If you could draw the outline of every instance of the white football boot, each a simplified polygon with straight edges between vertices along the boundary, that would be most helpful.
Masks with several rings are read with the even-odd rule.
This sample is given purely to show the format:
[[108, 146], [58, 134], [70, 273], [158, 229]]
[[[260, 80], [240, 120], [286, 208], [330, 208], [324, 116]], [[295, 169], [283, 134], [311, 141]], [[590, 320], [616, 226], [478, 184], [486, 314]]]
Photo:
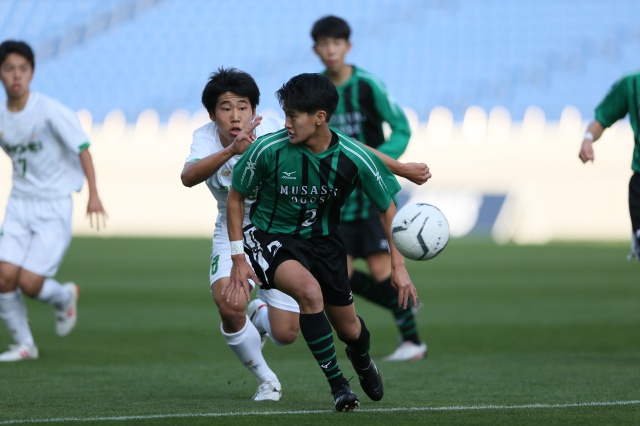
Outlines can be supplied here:
[[12, 362], [26, 360], [31, 359], [33, 360], [38, 359], [39, 355], [38, 349], [35, 345], [17, 344], [9, 345], [9, 350], [4, 352], [0, 354], [0, 362]]
[[258, 389], [257, 390], [253, 397], [253, 401], [279, 401], [281, 397], [282, 393], [282, 389], [281, 385], [277, 379], [268, 379], [259, 383]]
[[71, 297], [68, 303], [63, 307], [55, 310], [55, 316], [56, 320], [55, 329], [57, 335], [63, 337], [71, 333], [75, 326], [77, 321], [77, 303], [79, 295], [79, 287], [74, 283], [66, 283], [62, 285], [69, 290], [71, 294]]
[[426, 355], [427, 351], [427, 347], [426, 343], [416, 344], [410, 341], [403, 341], [399, 346], [393, 353], [383, 358], [384, 360], [389, 361], [399, 361], [418, 360], [423, 359]]

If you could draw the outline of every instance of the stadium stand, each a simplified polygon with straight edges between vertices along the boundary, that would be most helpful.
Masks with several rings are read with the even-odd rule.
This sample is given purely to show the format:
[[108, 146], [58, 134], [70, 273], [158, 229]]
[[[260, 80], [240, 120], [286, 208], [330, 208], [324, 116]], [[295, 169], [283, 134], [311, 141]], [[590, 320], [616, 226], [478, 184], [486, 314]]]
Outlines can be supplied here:
[[88, 109], [96, 122], [102, 122], [112, 109], [121, 109], [128, 122], [135, 122], [142, 111], [153, 107], [162, 122], [167, 122], [174, 111], [185, 109], [192, 114], [201, 109], [198, 95], [209, 73], [220, 65], [235, 66], [254, 74], [263, 91], [261, 108], [278, 109], [273, 92], [294, 73], [321, 70], [321, 65], [311, 51], [310, 27], [317, 17], [333, 13], [347, 18], [354, 29], [351, 61], [381, 76], [400, 103], [415, 112], [420, 120], [425, 122], [434, 106], [448, 107], [456, 121], [461, 120], [469, 106], [476, 105], [488, 111], [497, 106], [505, 107], [514, 119], [522, 119], [529, 105], [539, 106], [549, 119], [559, 119], [566, 105], [573, 105], [587, 118], [610, 84], [619, 76], [638, 67], [635, 54], [640, 46], [640, 31], [635, 22], [640, 13], [638, 0], [610, 0], [606, 2], [587, 0], [440, 0], [436, 1], [378, 0], [366, 3], [352, 1], [326, 0], [320, 4], [290, 0], [267, 2], [244, 0], [229, 2], [201, 0], [94, 0], [72, 1], [40, 0], [0, 0], [0, 38], [22, 38], [34, 46], [38, 60], [34, 87], [57, 98], [77, 110]]

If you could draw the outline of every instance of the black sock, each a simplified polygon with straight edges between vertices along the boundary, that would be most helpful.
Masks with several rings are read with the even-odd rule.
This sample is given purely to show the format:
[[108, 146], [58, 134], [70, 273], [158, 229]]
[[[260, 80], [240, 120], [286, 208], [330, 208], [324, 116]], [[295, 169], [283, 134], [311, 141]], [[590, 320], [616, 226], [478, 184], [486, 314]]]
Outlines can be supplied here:
[[361, 324], [361, 332], [359, 337], [354, 341], [342, 340], [349, 348], [351, 352], [351, 361], [354, 366], [361, 369], [367, 368], [370, 364], [371, 358], [369, 353], [370, 349], [370, 333], [361, 317], [357, 316]]
[[301, 332], [311, 352], [325, 375], [330, 386], [333, 392], [343, 384], [345, 380], [341, 371], [338, 365], [331, 326], [323, 311], [315, 314], [300, 314], [299, 324]]
[[411, 341], [417, 344], [421, 343], [418, 333], [415, 317], [411, 308], [411, 300], [408, 308], [404, 309], [398, 306], [398, 294], [391, 284], [390, 277], [378, 283], [369, 275], [354, 269], [350, 284], [351, 288], [353, 292], [378, 305], [391, 311], [393, 315], [403, 341]]

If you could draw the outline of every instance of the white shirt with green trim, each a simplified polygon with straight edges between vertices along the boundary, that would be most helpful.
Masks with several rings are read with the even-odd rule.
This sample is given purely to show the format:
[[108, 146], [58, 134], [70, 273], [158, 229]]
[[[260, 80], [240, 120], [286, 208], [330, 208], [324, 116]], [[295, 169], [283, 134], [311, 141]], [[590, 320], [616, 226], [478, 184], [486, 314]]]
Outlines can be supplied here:
[[12, 194], [34, 198], [49, 199], [61, 198], [81, 189], [85, 178], [79, 156], [80, 152], [89, 146], [88, 137], [83, 130], [76, 113], [56, 100], [39, 93], [31, 92], [25, 108], [17, 112], [10, 112], [5, 101], [0, 106], [0, 145], [13, 162]]
[[[240, 156], [236, 155], [230, 159], [212, 176], [206, 180], [206, 184], [217, 202], [218, 213], [216, 223], [223, 226], [224, 231], [226, 232], [226, 224], [227, 196], [232, 183], [233, 173], [233, 169]], [[194, 131], [192, 145], [191, 143], [190, 153], [184, 162], [194, 162], [223, 150], [224, 148], [220, 140], [219, 134], [215, 122], [209, 122]], [[263, 116], [260, 125], [257, 126], [254, 133], [258, 137], [277, 131], [284, 128], [284, 121], [280, 118]], [[251, 205], [254, 200], [247, 198], [245, 201], [245, 208], [244, 225], [249, 224], [249, 213]]]

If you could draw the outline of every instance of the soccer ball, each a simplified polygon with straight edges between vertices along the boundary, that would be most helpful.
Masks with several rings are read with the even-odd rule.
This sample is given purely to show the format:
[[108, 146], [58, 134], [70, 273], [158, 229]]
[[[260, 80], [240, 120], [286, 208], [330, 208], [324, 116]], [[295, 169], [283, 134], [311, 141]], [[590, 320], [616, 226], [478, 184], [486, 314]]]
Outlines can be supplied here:
[[392, 222], [391, 231], [393, 242], [399, 252], [407, 258], [414, 260], [428, 260], [437, 256], [447, 245], [450, 235], [449, 224], [443, 213], [435, 206], [425, 203], [414, 203], [403, 206], [396, 214]]

